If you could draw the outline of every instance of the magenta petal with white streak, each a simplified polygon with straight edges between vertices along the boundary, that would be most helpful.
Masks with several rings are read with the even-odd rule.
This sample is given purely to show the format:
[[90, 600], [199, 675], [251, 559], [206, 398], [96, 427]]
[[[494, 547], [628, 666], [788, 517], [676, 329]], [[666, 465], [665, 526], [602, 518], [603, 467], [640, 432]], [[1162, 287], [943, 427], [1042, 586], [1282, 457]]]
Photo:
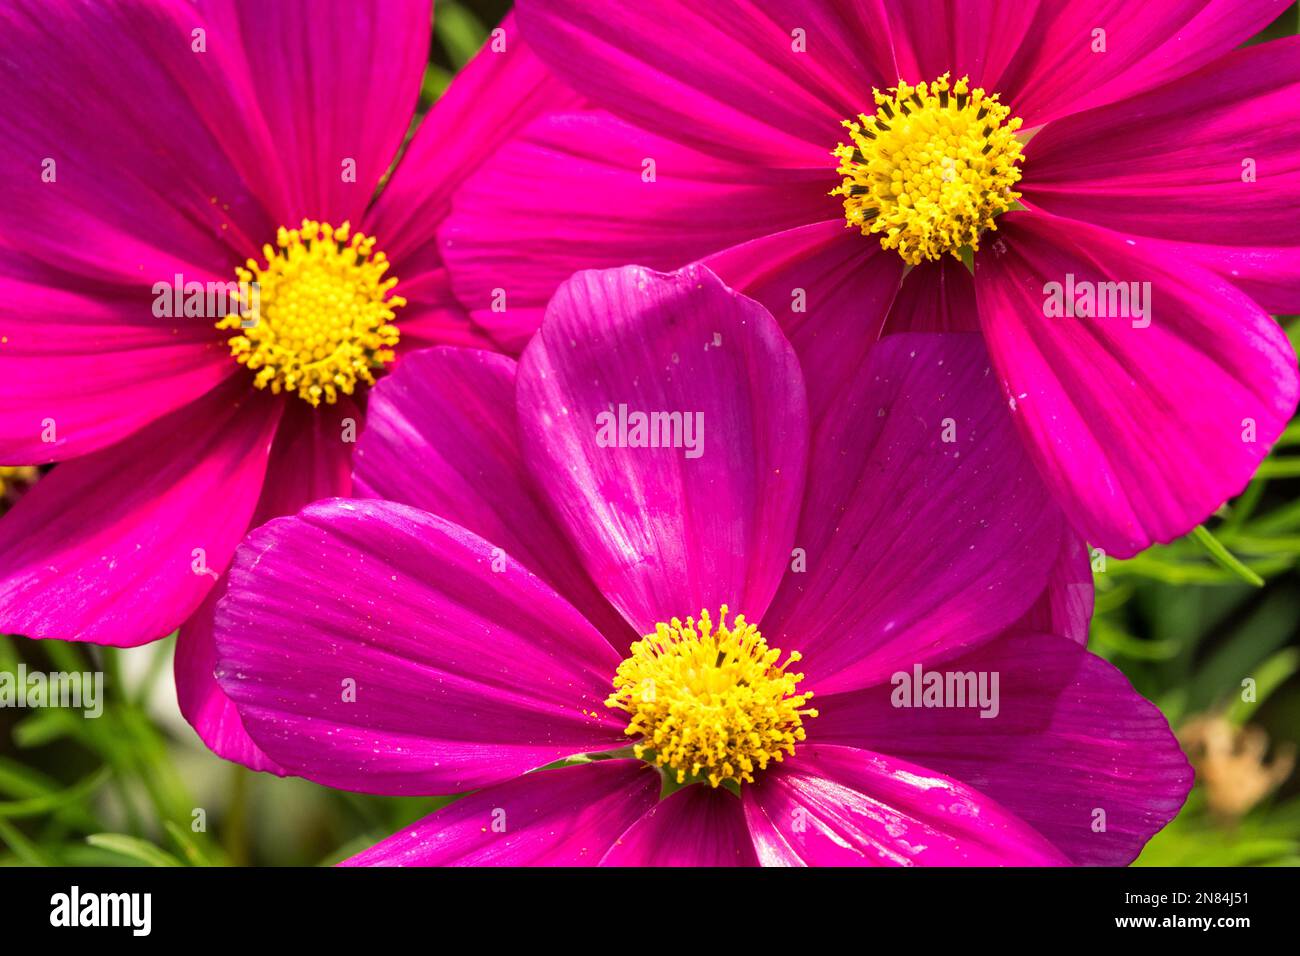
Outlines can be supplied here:
[[288, 771], [339, 788], [398, 794], [453, 793], [505, 780], [571, 754], [619, 746], [624, 724], [603, 703], [620, 656], [562, 597], [498, 548], [464, 529], [409, 506], [368, 500], [331, 499], [265, 525], [242, 545], [230, 570], [230, 589], [216, 612], [217, 677], [227, 695], [238, 705], [245, 728], [263, 751]]
[[[1144, 241], [1092, 226], [1032, 213], [1009, 213], [998, 231], [1000, 249], [977, 259], [976, 285], [985, 337], [1019, 427], [1043, 475], [1079, 533], [1091, 544], [1121, 558], [1188, 532], [1246, 484], [1296, 408], [1298, 383], [1295, 353], [1277, 323], [1229, 282], [1188, 262], [1172, 262], [1146, 249]], [[1067, 282], [1077, 290], [1116, 282], [1150, 300], [1139, 310], [1131, 299], [1127, 315], [1098, 318], [1047, 315], [1051, 292], [1067, 299]]]
[[810, 744], [800, 748], [798, 755], [768, 769], [744, 794], [745, 816], [760, 860], [765, 866], [1009, 865], [1034, 866], [1063, 864], [1069, 861], [1038, 832], [991, 799], [961, 783], [901, 759], [852, 747]]
[[591, 866], [597, 864], [622, 834], [655, 804], [661, 784], [660, 775], [641, 761], [613, 759], [531, 773], [464, 797], [344, 862], [344, 866]]
[[[708, 268], [693, 266], [668, 276], [637, 267], [577, 274], [559, 290], [548, 309], [546, 322], [523, 356], [518, 371], [518, 408], [526, 461], [598, 587], [640, 633], [650, 633], [658, 622], [725, 605], [755, 621], [762, 616], [788, 563], [806, 467], [808, 422], [802, 374], [792, 348], [763, 306], [728, 289]], [[631, 413], [679, 413], [680, 428], [663, 436], [681, 447], [635, 447]]]
[[1177, 814], [1192, 783], [1192, 772], [1162, 713], [1136, 693], [1120, 671], [1071, 640], [1040, 633], [1019, 633], [1004, 636], [940, 667], [925, 662], [925, 671], [983, 674], [988, 689], [993, 674], [999, 675], [995, 717], [980, 717], [985, 707], [897, 707], [892, 699], [904, 686], [893, 681], [856, 693], [817, 699], [820, 716], [813, 721], [816, 739], [883, 751], [959, 781], [990, 797], [1040, 832], [1076, 864], [1123, 865], [1131, 861], [1147, 841]]

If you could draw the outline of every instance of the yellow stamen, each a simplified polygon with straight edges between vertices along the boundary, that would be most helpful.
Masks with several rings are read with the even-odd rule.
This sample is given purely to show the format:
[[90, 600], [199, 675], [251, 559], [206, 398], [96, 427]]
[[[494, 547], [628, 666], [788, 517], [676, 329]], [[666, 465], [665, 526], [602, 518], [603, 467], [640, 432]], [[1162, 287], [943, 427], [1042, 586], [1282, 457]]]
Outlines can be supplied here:
[[722, 605], [716, 631], [706, 609], [697, 622], [691, 618], [656, 624], [656, 632], [632, 644], [629, 657], [619, 665], [606, 705], [631, 714], [625, 734], [643, 738], [633, 748], [635, 755], [672, 771], [677, 784], [701, 779], [715, 788], [725, 782], [754, 782], [754, 771], [795, 752], [795, 744], [805, 739], [802, 717], [817, 717], [817, 710], [804, 707], [813, 693], [796, 694], [796, 686], [805, 675], [787, 673], [786, 668], [802, 659], [797, 651], [778, 665], [781, 649], [769, 649], [760, 632], [740, 615], [727, 626], [728, 606]]
[[879, 234], [882, 248], [895, 250], [912, 266], [950, 254], [960, 259], [963, 248], [978, 252], [981, 232], [996, 229], [995, 218], [1010, 209], [1021, 196], [1011, 188], [1021, 179], [1022, 144], [1015, 134], [1023, 121], [1009, 117], [1009, 109], [981, 88], [970, 90], [967, 76], [950, 85], [947, 73], [932, 82], [912, 86], [902, 80], [890, 92], [873, 91], [878, 109], [874, 115], [860, 114], [857, 121], [843, 121], [852, 141], [833, 150], [844, 180], [831, 194], [842, 197], [848, 227], [858, 227], [864, 235]]
[[18, 489], [35, 481], [38, 473], [36, 468], [31, 466], [0, 466], [0, 498], [4, 497], [10, 489]]
[[384, 253], [374, 251], [375, 240], [360, 233], [352, 234], [347, 221], [336, 229], [327, 223], [304, 219], [300, 229], [278, 229], [275, 246], [263, 246], [264, 266], [251, 259], [236, 271], [241, 287], [242, 314], [230, 313], [217, 322], [217, 328], [234, 330], [229, 342], [233, 358], [255, 372], [254, 385], [275, 393], [292, 392], [314, 405], [337, 402], [339, 394], [352, 395], [358, 382], [374, 385], [374, 371], [393, 359], [398, 336], [393, 310], [406, 304], [404, 297], [388, 295], [399, 280], [383, 277], [390, 265]]

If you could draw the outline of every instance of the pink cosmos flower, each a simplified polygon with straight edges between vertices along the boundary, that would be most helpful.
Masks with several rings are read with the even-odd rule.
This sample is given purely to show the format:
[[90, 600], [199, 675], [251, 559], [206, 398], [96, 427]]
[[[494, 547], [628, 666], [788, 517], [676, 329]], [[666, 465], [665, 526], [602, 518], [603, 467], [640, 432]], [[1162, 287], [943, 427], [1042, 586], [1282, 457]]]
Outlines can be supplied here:
[[[698, 266], [667, 276], [635, 267], [578, 274], [560, 288], [522, 361], [478, 350], [433, 348], [412, 355], [375, 389], [354, 475], [364, 499], [322, 501], [261, 527], [238, 549], [216, 617], [219, 679], [255, 741], [285, 769], [333, 787], [393, 794], [473, 793], [354, 858], [356, 864], [1124, 864], [1178, 811], [1191, 773], [1164, 719], [1113, 667], [1081, 646], [1092, 604], [1087, 565], [1055, 560], [1065, 527], [1005, 415], [978, 336], [903, 334], [881, 343], [846, 381], [842, 401], [810, 416], [800, 364], [771, 313]], [[984, 683], [984, 700], [918, 697], [936, 673]]]
[[[511, 309], [494, 331], [503, 344], [521, 346], [556, 284], [577, 269], [633, 262], [667, 270], [697, 257], [776, 314], [811, 376], [808, 395], [815, 411], [837, 400], [880, 334], [903, 330], [981, 330], [1017, 427], [1042, 475], [1082, 536], [1122, 557], [1186, 532], [1243, 487], [1297, 406], [1295, 354], [1269, 314], [1300, 312], [1300, 37], [1237, 48], [1286, 9], [1290, 0], [962, 0], [725, 0], [704, 4], [686, 1], [518, 0], [521, 28], [542, 59], [609, 113], [545, 116], [469, 181], [439, 233], [455, 290], [466, 307], [490, 322], [490, 290], [506, 285]], [[494, 199], [507, 188], [515, 201], [505, 213]], [[507, 283], [504, 262], [519, 262]]]
[[[8, 103], [0, 119], [0, 171], [6, 186], [0, 221], [0, 462], [10, 466], [59, 462], [0, 522], [0, 631], [129, 647], [181, 628], [175, 670], [182, 710], [213, 750], [256, 767], [275, 768], [251, 743], [212, 677], [211, 615], [223, 573], [246, 529], [319, 497], [349, 492], [353, 435], [361, 428], [366, 388], [395, 353], [430, 344], [483, 341], [449, 292], [446, 271], [430, 239], [459, 180], [537, 112], [578, 102], [524, 48], [510, 19], [435, 105], [387, 180], [412, 122], [430, 45], [429, 0], [144, 1], [7, 3], [0, 12], [0, 80]], [[222, 318], [176, 310], [166, 291], [178, 276], [186, 283], [229, 283], [259, 280], [260, 314]]]

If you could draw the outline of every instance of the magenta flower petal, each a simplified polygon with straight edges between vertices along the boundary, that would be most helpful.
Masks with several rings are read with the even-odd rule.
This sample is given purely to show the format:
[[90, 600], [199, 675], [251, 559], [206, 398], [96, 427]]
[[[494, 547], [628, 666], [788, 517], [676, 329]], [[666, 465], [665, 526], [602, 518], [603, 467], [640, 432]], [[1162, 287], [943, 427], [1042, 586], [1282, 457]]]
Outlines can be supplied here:
[[217, 656], [214, 634], [214, 616], [217, 603], [226, 593], [228, 581], [223, 575], [201, 604], [183, 625], [176, 644], [173, 671], [180, 712], [206, 746], [219, 757], [239, 763], [251, 769], [284, 776], [287, 772], [262, 751], [247, 733], [235, 705], [218, 684], [215, 675]]
[[1086, 647], [1094, 604], [1095, 591], [1089, 550], [1085, 542], [1069, 529], [1062, 534], [1059, 555], [1050, 574], [1046, 588], [1038, 600], [1015, 625], [1015, 629], [1046, 632], [1065, 636]]
[[[1128, 556], [1156, 541], [1167, 541], [1188, 531], [1244, 486], [1297, 407], [1296, 357], [1279, 326], [1252, 301], [1223, 280], [1188, 263], [1172, 263], [1147, 250], [1142, 242], [1096, 227], [1037, 214], [1011, 212], [998, 232], [1005, 253], [978, 259], [976, 282], [985, 336], [1022, 432], [1045, 478], [1084, 539], [1114, 555]], [[1063, 288], [1069, 275], [1078, 283], [1150, 282], [1146, 318], [1076, 318], [1047, 316], [1048, 282]]]
[[857, 373], [880, 332], [898, 289], [904, 268], [896, 255], [886, 255], [877, 247], [864, 246], [845, 230], [842, 218], [775, 233], [708, 257], [704, 263], [733, 288], [761, 302], [777, 318], [800, 357], [802, 366], [818, 371], [806, 380], [812, 419], [819, 420], [827, 408], [839, 401]]
[[[453, 195], [469, 175], [495, 159], [510, 142], [509, 154], [515, 154], [514, 137], [531, 121], [544, 113], [579, 109], [585, 101], [545, 67], [523, 40], [512, 12], [501, 23], [503, 50], [492, 50], [492, 40], [459, 73], [423, 119], [394, 172], [365, 219], [368, 234], [385, 236], [385, 249], [392, 260], [406, 262], [427, 251], [434, 251], [428, 240], [429, 224], [443, 221], [451, 211]], [[514, 200], [530, 200], [528, 189], [511, 189]], [[516, 176], [530, 174], [527, 164], [515, 169]], [[498, 204], [497, 213], [509, 211]], [[402, 313], [403, 329], [408, 316]]]
[[[724, 604], [756, 621], [763, 615], [789, 560], [807, 458], [808, 422], [802, 375], [795, 354], [769, 313], [754, 301], [730, 291], [708, 268], [694, 266], [666, 276], [637, 267], [577, 274], [556, 293], [542, 328], [521, 359], [518, 375], [518, 409], [526, 461], [599, 588], [641, 634], [652, 632], [656, 623]], [[679, 413], [680, 429], [667, 437], [682, 447], [637, 447], [630, 414]]]
[[948, 256], [938, 262], [925, 262], [909, 270], [886, 320], [884, 334], [900, 332], [979, 332], [978, 310], [972, 276], [966, 266]]
[[0, 632], [132, 647], [167, 635], [198, 607], [242, 538], [262, 485], [280, 407], [262, 396], [248, 397], [232, 383], [153, 423], [118, 444], [85, 457], [62, 463], [38, 482], [0, 522]]
[[1177, 814], [1191, 785], [1192, 773], [1162, 713], [1136, 693], [1119, 670], [1068, 639], [1024, 632], [1005, 636], [943, 666], [942, 671], [999, 674], [998, 712], [994, 718], [981, 718], [981, 708], [897, 708], [890, 701], [896, 688], [887, 683], [865, 691], [818, 699], [817, 739], [884, 751], [970, 785], [1019, 816], [1079, 864], [1124, 865], [1131, 861], [1149, 838]]
[[[345, 397], [335, 405], [315, 410], [298, 401], [287, 406], [270, 453], [263, 489], [250, 524], [253, 528], [275, 517], [293, 513], [313, 500], [349, 494], [351, 485], [349, 444], [342, 440], [345, 429], [358, 427], [362, 415], [354, 402]], [[255, 769], [282, 774], [286, 772], [260, 750], [246, 732], [234, 704], [217, 683], [214, 673], [217, 661], [213, 619], [216, 605], [227, 589], [228, 580], [224, 575], [194, 614], [182, 625], [176, 646], [174, 672], [180, 711], [202, 740], [217, 755]]]
[[869, 685], [915, 660], [953, 654], [968, 645], [992, 638], [1020, 617], [1046, 586], [1064, 522], [1026, 456], [998, 394], [986, 355], [977, 335], [890, 335], [874, 348], [848, 394], [816, 428], [797, 546], [807, 555], [807, 572], [788, 574], [761, 627], [770, 645], [803, 652], [808, 688], [822, 694]]
[[[1300, 190], [1300, 36], [1237, 50], [1189, 77], [1097, 110], [1072, 116], [1043, 130], [1030, 144], [1023, 191], [1028, 204], [1054, 214], [1098, 224], [1123, 232], [1176, 240], [1201, 240], [1218, 246], [1300, 246], [1300, 216], [1295, 215], [1294, 198]], [[1277, 131], [1261, 137], [1261, 130]]]
[[[512, 13], [500, 25], [486, 47], [464, 68], [423, 119], [394, 172], [362, 222], [367, 234], [384, 237], [384, 249], [400, 271], [401, 292], [409, 301], [399, 317], [402, 350], [450, 344], [489, 348], [493, 340], [469, 322], [469, 312], [458, 305], [437, 243], [429, 240], [431, 229], [451, 215], [453, 193], [462, 186], [465, 178], [498, 156], [513, 153], [505, 147], [526, 124], [543, 113], [581, 108], [584, 100], [546, 69], [523, 41]], [[477, 301], [483, 311], [479, 318], [523, 321], [515, 341], [507, 339], [517, 352], [541, 320], [540, 306], [529, 322], [517, 289], [511, 288], [510, 310], [502, 314], [490, 311], [490, 291]], [[534, 194], [521, 181], [529, 167], [517, 166], [513, 194], [517, 201], [526, 201]], [[497, 202], [493, 208], [499, 223], [507, 209]], [[488, 290], [500, 284], [499, 274]]]
[[275, 155], [265, 130], [252, 134], [247, 120], [257, 108], [254, 90], [232, 88], [220, 42], [212, 36], [209, 53], [194, 54], [192, 30], [208, 28], [202, 15], [188, 3], [132, 0], [109, 4], [60, 2], [6, 4], [0, 15], [0, 87], [6, 91], [7, 106], [0, 118], [0, 173], [5, 183], [5, 202], [0, 205], [0, 234], [6, 238], [5, 271], [11, 273], [17, 263], [46, 270], [44, 279], [61, 286], [73, 275], [124, 285], [147, 309], [149, 284], [180, 273], [203, 280], [217, 264], [242, 262], [241, 248], [257, 248], [275, 229], [258, 200], [256, 157]]
[[[832, 146], [841, 120], [856, 113], [873, 85], [883, 87], [897, 80], [888, 33], [865, 9], [822, 2], [791, 1], [770, 12], [750, 3], [692, 3], [687, 0], [663, 0], [652, 6], [630, 3], [611, 4], [588, 0], [522, 0], [517, 6], [525, 36], [550, 67], [597, 103], [650, 130], [726, 158], [761, 162], [766, 166], [826, 168], [828, 141]], [[804, 49], [799, 51], [794, 29], [804, 30]]]
[[745, 816], [759, 859], [764, 866], [995, 865], [1039, 866], [1064, 864], [1069, 861], [1038, 832], [989, 798], [967, 786], [905, 760], [851, 747], [808, 744], [793, 758], [769, 770], [744, 792]]
[[[1013, 0], [964, 0], [955, 8], [949, 0], [883, 0], [898, 69], [885, 85], [892, 86], [900, 78], [913, 82], [936, 77], [950, 71], [956, 76], [969, 75], [973, 85], [996, 91], [1005, 71], [1015, 59], [1044, 3]], [[881, 23], [874, 30], [885, 29]]]
[[[406, 354], [431, 347], [450, 345], [474, 348], [492, 348], [492, 341], [486, 333], [471, 322], [470, 313], [456, 300], [448, 270], [441, 264], [433, 241], [429, 238], [425, 245], [400, 264], [402, 271], [400, 293], [409, 300], [399, 316], [400, 339], [396, 351], [396, 361], [399, 365]], [[406, 269], [415, 268], [413, 279], [406, 279]]]
[[1152, 242], [1147, 244], [1162, 257], [1175, 262], [1189, 261], [1221, 276], [1234, 284], [1257, 302], [1267, 312], [1277, 315], [1300, 313], [1300, 245], [1289, 247], [1255, 247], [1227, 246], [1189, 242]]
[[758, 866], [753, 842], [746, 827], [741, 800], [726, 789], [713, 789], [700, 785], [692, 785], [679, 790], [647, 810], [643, 816], [623, 834], [600, 862], [604, 866], [694, 867], [699, 866]]
[[656, 803], [661, 777], [643, 762], [626, 760], [605, 760], [599, 762], [532, 773], [464, 797], [344, 862], [347, 866], [594, 866], [628, 828]]
[[231, 80], [243, 96], [241, 121], [264, 131], [271, 147], [253, 154], [263, 161], [276, 160], [277, 188], [261, 198], [278, 224], [296, 223], [306, 216], [359, 224], [375, 190], [402, 143], [415, 108], [428, 54], [431, 25], [431, 0], [281, 0], [269, 5], [230, 0], [203, 0], [214, 49], [219, 49]]
[[78, 457], [115, 443], [152, 421], [199, 398], [238, 372], [238, 367], [212, 345], [214, 330], [191, 319], [157, 319], [149, 308], [149, 291], [85, 294], [0, 277], [0, 463], [33, 464]]
[[1012, 103], [1028, 129], [1085, 109], [1116, 101], [1186, 75], [1225, 54], [1259, 32], [1286, 9], [1290, 0], [1152, 0], [1138, 5], [1117, 0], [1082, 3], [1059, 0], [1038, 0], [1035, 20], [1009, 69], [999, 82], [1004, 102]]
[[357, 494], [410, 504], [457, 524], [496, 545], [547, 581], [622, 651], [637, 636], [586, 576], [580, 560], [533, 486], [519, 443], [515, 394], [515, 361], [502, 355], [468, 349], [437, 348], [411, 354], [371, 392], [366, 428], [356, 451]]
[[552, 589], [490, 543], [454, 525], [403, 504], [333, 498], [262, 526], [241, 546], [229, 573], [230, 589], [216, 610], [217, 677], [257, 745], [283, 768], [329, 786], [383, 793], [453, 793], [501, 781], [574, 753], [617, 747], [624, 724], [603, 704], [620, 655]]
[[[599, 112], [548, 116], [531, 125], [506, 149], [489, 159], [456, 196], [456, 210], [438, 231], [444, 256], [453, 272], [457, 293], [476, 319], [504, 345], [522, 348], [539, 324], [543, 308], [558, 285], [579, 269], [621, 266], [630, 262], [666, 270], [775, 230], [808, 222], [811, 209], [834, 215], [837, 202], [829, 196], [824, 171], [776, 171], [711, 156], [648, 133]], [[502, 273], [501, 260], [524, 256], [529, 268]], [[505, 309], [493, 311], [495, 289], [506, 292]], [[648, 173], [647, 158], [656, 164]]]

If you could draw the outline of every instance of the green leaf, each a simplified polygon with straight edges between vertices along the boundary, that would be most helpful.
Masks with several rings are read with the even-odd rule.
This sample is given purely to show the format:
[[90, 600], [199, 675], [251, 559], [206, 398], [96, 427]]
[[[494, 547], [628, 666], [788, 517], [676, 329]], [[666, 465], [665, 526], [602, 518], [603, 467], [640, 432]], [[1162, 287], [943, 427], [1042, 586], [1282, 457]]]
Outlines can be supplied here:
[[14, 726], [12, 733], [14, 743], [21, 748], [32, 748], [42, 746], [67, 737], [75, 735], [77, 729], [74, 720], [67, 711], [53, 708], [37, 711]]
[[0, 817], [0, 838], [13, 852], [20, 861], [29, 866], [53, 866], [56, 862], [39, 847], [23, 835], [15, 826], [4, 819]]
[[1206, 550], [1219, 566], [1231, 571], [1244, 581], [1256, 587], [1263, 587], [1264, 579], [1240, 561], [1202, 525], [1198, 525], [1191, 534]]
[[1270, 458], [1261, 463], [1256, 473], [1257, 478], [1291, 478], [1300, 477], [1300, 456], [1290, 456], [1278, 458]]
[[124, 834], [116, 833], [101, 833], [88, 836], [85, 841], [92, 846], [110, 851], [124, 857], [152, 867], [179, 867], [183, 865], [179, 859], [147, 841]]
[[211, 866], [215, 865], [212, 860], [186, 830], [170, 819], [164, 822], [164, 828], [168, 834], [177, 845], [191, 866]]
[[434, 29], [456, 70], [462, 68], [480, 49], [487, 37], [487, 30], [469, 10], [454, 0], [439, 0], [435, 11]]
[[1245, 701], [1238, 695], [1228, 713], [1228, 718], [1237, 725], [1245, 724], [1266, 699], [1300, 669], [1300, 647], [1287, 647], [1274, 654], [1254, 669], [1254, 673], [1250, 675], [1255, 681], [1255, 701]]
[[0, 802], [0, 818], [15, 818], [36, 816], [57, 810], [64, 806], [80, 803], [93, 793], [108, 779], [109, 773], [108, 768], [101, 768], [65, 790], [19, 800]]

